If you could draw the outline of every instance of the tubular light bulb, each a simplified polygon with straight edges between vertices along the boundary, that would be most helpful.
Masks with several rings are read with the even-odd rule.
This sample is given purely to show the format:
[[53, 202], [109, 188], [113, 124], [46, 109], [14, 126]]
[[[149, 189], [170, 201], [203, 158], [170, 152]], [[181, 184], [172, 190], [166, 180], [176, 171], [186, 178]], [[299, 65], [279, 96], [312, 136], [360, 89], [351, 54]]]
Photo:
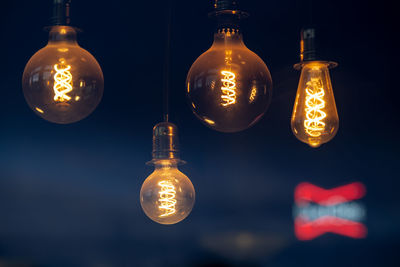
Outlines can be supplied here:
[[83, 119], [93, 112], [99, 103], [102, 97], [104, 80], [102, 71], [96, 59], [87, 51], [79, 46], [76, 40], [76, 31], [73, 27], [67, 26], [53, 26], [50, 31], [48, 44], [31, 57], [25, 68], [23, 75], [22, 83], [24, 95], [28, 104], [35, 113], [44, 119], [55, 123], [66, 124], [75, 122]]
[[193, 207], [195, 199], [195, 193], [193, 185], [187, 176], [178, 170], [177, 165], [174, 161], [166, 160], [162, 160], [155, 163], [155, 170], [145, 181], [142, 186], [140, 193], [140, 200], [142, 208], [147, 216], [154, 221], [161, 224], [174, 224], [179, 222], [186, 218], [190, 213]]
[[329, 141], [336, 135], [339, 125], [339, 121], [337, 112], [328, 67], [330, 62], [318, 61], [309, 61], [303, 63], [295, 102], [291, 122], [291, 127], [294, 134], [299, 140], [310, 145], [312, 147], [317, 147]]
[[188, 72], [186, 84], [186, 94], [193, 112], [205, 125], [215, 130], [223, 132], [237, 132], [248, 128], [260, 120], [268, 108], [272, 94], [272, 81], [270, 73], [263, 60], [245, 46], [242, 36], [238, 29], [230, 28], [220, 28], [214, 35], [214, 42], [210, 49], [201, 55], [193, 64]]

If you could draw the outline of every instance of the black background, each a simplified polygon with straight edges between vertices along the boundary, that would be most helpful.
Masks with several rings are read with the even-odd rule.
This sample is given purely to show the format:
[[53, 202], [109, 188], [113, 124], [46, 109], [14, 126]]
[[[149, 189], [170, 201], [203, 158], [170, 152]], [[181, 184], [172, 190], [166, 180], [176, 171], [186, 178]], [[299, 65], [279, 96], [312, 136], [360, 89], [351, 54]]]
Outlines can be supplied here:
[[[171, 121], [179, 126], [183, 159], [189, 163], [180, 169], [192, 180], [196, 190], [196, 203], [191, 215], [181, 223], [171, 226], [162, 226], [151, 221], [142, 212], [139, 201], [140, 185], [153, 170], [144, 164], [151, 158], [152, 126], [162, 120], [162, 95], [168, 1], [72, 1], [72, 23], [85, 31], [79, 35], [78, 43], [96, 57], [104, 72], [105, 88], [103, 99], [94, 113], [80, 122], [69, 125], [52, 124], [37, 117], [25, 103], [21, 86], [22, 73], [29, 58], [47, 42], [47, 33], [41, 29], [50, 23], [52, 1], [2, 1], [0, 21], [0, 100], [0, 266], [310, 266], [399, 266], [397, 251], [400, 244], [398, 126], [398, 44], [395, 40], [399, 33], [394, 7], [383, 1], [314, 1], [310, 13], [308, 1], [291, 0], [271, 1], [241, 1], [241, 6], [252, 15], [243, 25], [244, 39], [247, 46], [265, 61], [271, 72], [274, 84], [273, 100], [265, 116], [257, 125], [241, 133], [225, 134], [206, 129], [192, 114], [185, 98], [184, 85], [187, 72], [193, 61], [212, 44], [213, 23], [206, 18], [213, 1], [175, 1], [172, 32], [171, 98]], [[340, 66], [330, 72], [340, 121], [339, 133], [333, 140], [317, 149], [313, 149], [295, 139], [290, 129], [290, 121], [299, 75], [291, 66], [298, 61], [299, 33], [302, 26], [312, 21], [320, 31], [319, 42], [325, 59], [338, 61]], [[294, 186], [303, 181], [308, 181], [327, 189], [354, 181], [363, 181], [368, 191], [364, 201], [367, 211], [368, 237], [360, 240], [329, 234], [308, 242], [297, 241], [293, 232], [292, 206]]]

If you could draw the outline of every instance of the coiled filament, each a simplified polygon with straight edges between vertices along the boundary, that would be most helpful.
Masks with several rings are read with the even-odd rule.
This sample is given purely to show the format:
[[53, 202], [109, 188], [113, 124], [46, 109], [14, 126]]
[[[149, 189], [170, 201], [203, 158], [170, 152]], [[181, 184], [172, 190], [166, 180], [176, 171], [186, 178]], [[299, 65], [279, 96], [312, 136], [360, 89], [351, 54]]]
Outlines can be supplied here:
[[257, 92], [257, 88], [254, 86], [253, 86], [250, 94], [249, 101], [251, 103], [255, 100]]
[[321, 109], [325, 108], [325, 102], [323, 98], [325, 94], [321, 80], [317, 78], [311, 78], [311, 80], [307, 82], [307, 86], [305, 90], [306, 94], [305, 104], [306, 106], [305, 110], [306, 114], [306, 120], [304, 121], [304, 125], [306, 133], [313, 137], [319, 137], [325, 129], [326, 124], [322, 121], [326, 117], [326, 113]]
[[221, 105], [226, 106], [237, 103], [236, 102], [236, 84], [235, 75], [233, 72], [224, 70], [225, 71], [221, 71], [221, 74], [225, 76], [221, 79], [222, 85], [221, 89], [222, 93], [221, 98], [223, 102]]
[[71, 67], [70, 65], [59, 64], [55, 64], [53, 69], [57, 72], [54, 75], [54, 84], [53, 89], [55, 94], [54, 96], [54, 100], [59, 102], [63, 102], [68, 101], [72, 98], [66, 94], [70, 92], [73, 90], [72, 85], [72, 75], [70, 71]]
[[159, 192], [159, 196], [160, 196], [159, 200], [160, 204], [159, 209], [163, 211], [163, 214], [160, 215], [160, 217], [163, 217], [171, 215], [175, 213], [176, 212], [175, 207], [175, 206], [177, 202], [175, 198], [176, 194], [175, 188], [170, 181], [167, 181], [163, 180], [165, 181], [160, 181], [158, 184], [161, 188]]

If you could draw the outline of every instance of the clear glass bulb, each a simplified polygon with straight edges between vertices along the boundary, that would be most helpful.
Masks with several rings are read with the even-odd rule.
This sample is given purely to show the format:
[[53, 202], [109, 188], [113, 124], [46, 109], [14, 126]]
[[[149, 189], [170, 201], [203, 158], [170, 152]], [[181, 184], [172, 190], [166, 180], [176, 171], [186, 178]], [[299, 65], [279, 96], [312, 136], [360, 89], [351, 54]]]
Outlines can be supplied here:
[[34, 112], [42, 118], [51, 122], [63, 124], [72, 123], [83, 119], [93, 112], [101, 100], [103, 93], [104, 80], [102, 71], [96, 59], [87, 51], [79, 46], [76, 40], [76, 31], [73, 27], [67, 26], [53, 26], [50, 31], [48, 44], [32, 56], [25, 68], [23, 75], [22, 83], [24, 95], [27, 102]]
[[335, 103], [328, 67], [330, 63], [322, 61], [311, 61], [303, 63], [301, 74], [291, 120], [291, 127], [294, 134], [299, 140], [310, 145], [312, 147], [317, 147], [329, 141], [336, 135], [339, 124], [339, 120]]
[[142, 208], [147, 216], [154, 221], [161, 224], [174, 224], [179, 222], [186, 218], [190, 213], [194, 205], [195, 199], [195, 191], [193, 186], [188, 177], [178, 170], [176, 162], [173, 160], [161, 160], [156, 162], [155, 163], [155, 170], [145, 181], [142, 186], [140, 193], [140, 200]]
[[248, 128], [253, 125], [262, 118], [268, 107], [272, 96], [272, 81], [270, 73], [266, 65], [261, 58], [247, 48], [243, 42], [242, 35], [238, 30], [232, 29], [222, 29], [213, 35], [214, 39], [213, 45], [194, 62], [189, 71], [186, 83], [186, 91], [189, 102], [193, 112], [206, 126], [221, 132], [237, 132]]

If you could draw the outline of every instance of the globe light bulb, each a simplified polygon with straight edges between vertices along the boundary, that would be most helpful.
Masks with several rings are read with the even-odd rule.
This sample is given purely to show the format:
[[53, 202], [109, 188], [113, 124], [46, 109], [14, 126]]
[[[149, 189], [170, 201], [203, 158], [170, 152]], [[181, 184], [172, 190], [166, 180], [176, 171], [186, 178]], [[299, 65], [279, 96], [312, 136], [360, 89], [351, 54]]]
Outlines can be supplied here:
[[239, 29], [238, 24], [239, 19], [245, 16], [243, 11], [234, 10], [237, 2], [221, 1], [216, 1], [216, 10], [213, 14], [217, 19], [218, 25], [212, 46], [195, 61], [188, 72], [186, 83], [186, 94], [193, 113], [207, 126], [215, 130], [223, 132], [237, 132], [247, 129], [261, 119], [268, 107], [272, 96], [272, 81], [270, 73], [264, 61], [245, 46], [242, 34]]
[[193, 207], [195, 199], [195, 193], [193, 185], [187, 176], [178, 170], [176, 162], [168, 160], [162, 160], [155, 163], [155, 170], [151, 175], [147, 177], [141, 188], [140, 195], [141, 205], [146, 215], [155, 222], [162, 224], [174, 224], [179, 222], [186, 218], [190, 213]]
[[[35, 113], [44, 119], [55, 123], [66, 124], [75, 122], [81, 120], [91, 114], [97, 106], [102, 98], [104, 82], [102, 70], [94, 57], [87, 51], [79, 46], [76, 39], [77, 32], [75, 28], [65, 25], [55, 25], [50, 28], [48, 44], [33, 55], [27, 64], [24, 71], [22, 81], [22, 85], [25, 98], [28, 104]], [[58, 6], [65, 1], [55, 0]]]
[[299, 140], [313, 147], [317, 147], [329, 141], [336, 135], [339, 125], [339, 121], [329, 73], [329, 68], [336, 67], [338, 63], [325, 61], [315, 60], [315, 45], [314, 43], [315, 33], [314, 29], [307, 29], [302, 31], [301, 36], [301, 52], [300, 54], [301, 62], [295, 65], [295, 69], [301, 69], [301, 74], [292, 115], [291, 122], [291, 127], [294, 134]]
[[191, 182], [187, 176], [178, 170], [178, 164], [185, 163], [179, 159], [179, 154], [177, 128], [174, 124], [168, 122], [164, 122], [156, 125], [153, 130], [153, 160], [149, 163], [155, 166], [154, 172], [145, 179], [140, 192], [140, 202], [143, 210], [148, 217], [154, 221], [161, 224], [174, 224], [179, 222], [186, 218], [190, 213], [193, 207], [195, 200], [195, 191]]

